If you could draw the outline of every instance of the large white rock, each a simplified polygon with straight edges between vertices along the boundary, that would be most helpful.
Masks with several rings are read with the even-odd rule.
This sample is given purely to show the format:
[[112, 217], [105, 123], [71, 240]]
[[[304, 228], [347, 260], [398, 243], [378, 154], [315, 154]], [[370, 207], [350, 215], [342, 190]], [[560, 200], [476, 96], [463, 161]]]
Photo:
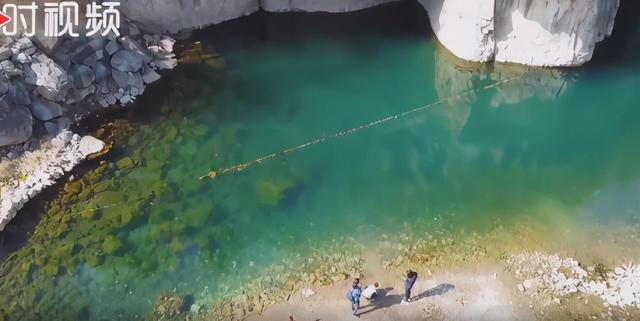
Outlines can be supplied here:
[[38, 86], [37, 90], [40, 95], [52, 101], [61, 101], [66, 94], [69, 86], [67, 73], [49, 57], [41, 53], [33, 56], [33, 63], [29, 66], [25, 66], [25, 81], [26, 83]]
[[483, 62], [492, 60], [494, 55], [495, 42], [493, 34], [494, 26], [494, 0], [418, 0], [427, 10], [432, 28], [438, 39], [443, 45], [459, 58], [472, 61]]
[[432, 28], [440, 42], [454, 54], [462, 59], [481, 62], [488, 61], [510, 62], [538, 66], [574, 66], [583, 64], [591, 59], [596, 44], [611, 33], [620, 0], [548, 0], [544, 1], [530, 0], [419, 0], [428, 12]]
[[105, 146], [104, 142], [91, 136], [84, 136], [80, 141], [78, 146], [78, 150], [84, 158], [85, 156], [101, 151]]
[[620, 0], [562, 0], [542, 1], [520, 0], [496, 0], [495, 35], [495, 60], [501, 62], [513, 62], [523, 64], [541, 66], [574, 66], [583, 64], [591, 59], [596, 43], [610, 35], [613, 29], [614, 21]]

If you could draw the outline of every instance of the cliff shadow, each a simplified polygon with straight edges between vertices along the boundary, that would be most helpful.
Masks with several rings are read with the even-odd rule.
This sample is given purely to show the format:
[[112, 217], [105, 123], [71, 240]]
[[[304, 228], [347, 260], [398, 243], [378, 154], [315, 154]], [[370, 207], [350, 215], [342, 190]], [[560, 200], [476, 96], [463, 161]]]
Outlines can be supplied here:
[[[417, 0], [402, 0], [352, 12], [338, 13], [310, 12], [289, 12], [275, 13], [260, 11], [246, 17], [225, 22], [195, 32], [193, 38], [202, 42], [206, 48], [214, 50], [223, 54], [230, 50], [245, 50], [270, 42], [280, 45], [289, 45], [293, 46], [302, 45], [308, 41], [355, 41], [372, 36], [383, 36], [400, 38], [407, 37], [428, 40], [433, 38], [427, 13]], [[367, 54], [365, 49], [362, 54]]]
[[636, 53], [640, 50], [640, 19], [638, 19], [638, 12], [640, 12], [640, 2], [633, 0], [621, 0], [614, 24], [612, 35], [601, 42], [596, 46], [592, 60], [588, 65], [596, 67], [601, 66], [628, 64], [639, 64]]

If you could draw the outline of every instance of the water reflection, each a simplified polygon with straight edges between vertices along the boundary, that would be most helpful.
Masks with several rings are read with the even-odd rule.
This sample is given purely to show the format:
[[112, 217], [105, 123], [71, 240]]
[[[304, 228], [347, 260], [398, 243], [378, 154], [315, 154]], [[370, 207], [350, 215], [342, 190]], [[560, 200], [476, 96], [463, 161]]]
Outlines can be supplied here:
[[[552, 100], [561, 96], [575, 79], [569, 71], [555, 68], [540, 68], [514, 64], [492, 63], [478, 63], [466, 61], [458, 58], [451, 53], [439, 42], [435, 41], [435, 84], [438, 95], [442, 99], [475, 89], [488, 84], [508, 80], [508, 82], [499, 86], [489, 104], [495, 108], [503, 107], [507, 105], [514, 105], [533, 98], [548, 100]], [[460, 98], [450, 99], [448, 103], [458, 109], [460, 104], [468, 106], [476, 102], [478, 96], [474, 94]], [[461, 115], [469, 114], [462, 111]]]

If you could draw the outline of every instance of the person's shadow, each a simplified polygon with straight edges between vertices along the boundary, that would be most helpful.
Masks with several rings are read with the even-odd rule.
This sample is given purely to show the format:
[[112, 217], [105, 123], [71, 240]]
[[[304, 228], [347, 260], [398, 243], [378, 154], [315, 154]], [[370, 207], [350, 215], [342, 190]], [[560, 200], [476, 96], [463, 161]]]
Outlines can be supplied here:
[[394, 289], [390, 287], [384, 289], [379, 289], [375, 292], [377, 292], [377, 297], [373, 300], [369, 301], [369, 304], [365, 305], [361, 309], [360, 315], [370, 313], [377, 310], [395, 305], [401, 303], [402, 299], [403, 299], [402, 295], [398, 294], [394, 294], [390, 295], [388, 293]]
[[451, 291], [455, 290], [455, 286], [451, 284], [445, 283], [443, 283], [420, 294], [412, 298], [412, 301], [416, 301], [427, 297], [443, 295]]
[[[361, 307], [361, 311], [358, 315], [363, 315], [384, 308], [390, 307], [401, 303], [404, 297], [404, 294], [387, 294], [394, 288], [386, 288], [384, 289], [378, 289], [377, 292], [378, 293], [377, 297], [368, 304]], [[446, 283], [443, 283], [420, 294], [412, 298], [412, 302], [425, 298], [433, 296], [443, 295], [455, 289], [454, 285]]]

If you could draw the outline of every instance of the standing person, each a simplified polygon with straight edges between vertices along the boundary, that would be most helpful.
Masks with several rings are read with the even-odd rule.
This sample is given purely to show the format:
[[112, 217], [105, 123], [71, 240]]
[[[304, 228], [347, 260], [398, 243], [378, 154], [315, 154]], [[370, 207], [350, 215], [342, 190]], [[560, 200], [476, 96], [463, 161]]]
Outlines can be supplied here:
[[404, 302], [408, 302], [407, 303], [411, 301], [411, 291], [416, 281], [418, 276], [417, 272], [408, 269], [407, 273], [407, 277], [405, 281], [405, 298]]
[[351, 303], [354, 316], [359, 317], [358, 312], [360, 300], [361, 294], [362, 296], [362, 291], [359, 285], [360, 280], [357, 277], [353, 282], [352, 286], [348, 292], [347, 297]]

